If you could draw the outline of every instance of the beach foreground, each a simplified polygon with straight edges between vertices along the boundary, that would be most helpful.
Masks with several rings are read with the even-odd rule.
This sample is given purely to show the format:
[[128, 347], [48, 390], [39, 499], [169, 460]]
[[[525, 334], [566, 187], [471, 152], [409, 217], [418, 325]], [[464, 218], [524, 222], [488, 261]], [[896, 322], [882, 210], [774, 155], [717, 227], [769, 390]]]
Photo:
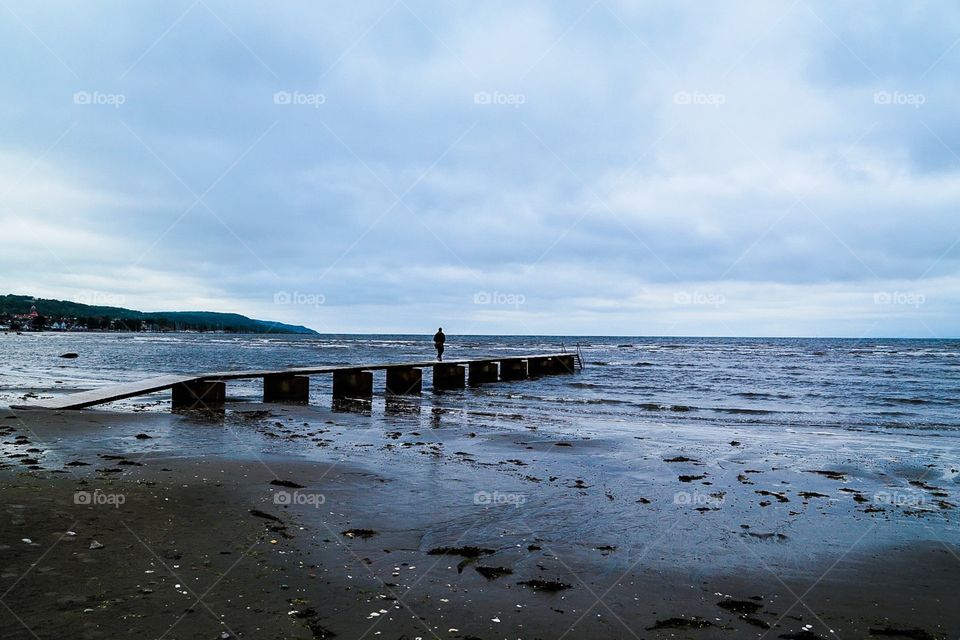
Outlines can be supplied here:
[[958, 464], [954, 451], [941, 438], [917, 438], [914, 446], [894, 449], [869, 434], [755, 433], [648, 425], [631, 436], [594, 424], [574, 436], [513, 416], [433, 408], [425, 430], [418, 400], [398, 400], [385, 420], [314, 408], [239, 403], [220, 415], [143, 413], [26, 411], [0, 414], [5, 456], [0, 527], [0, 612], [5, 638], [375, 638], [953, 638], [960, 628], [955, 602], [960, 566], [956, 516]]

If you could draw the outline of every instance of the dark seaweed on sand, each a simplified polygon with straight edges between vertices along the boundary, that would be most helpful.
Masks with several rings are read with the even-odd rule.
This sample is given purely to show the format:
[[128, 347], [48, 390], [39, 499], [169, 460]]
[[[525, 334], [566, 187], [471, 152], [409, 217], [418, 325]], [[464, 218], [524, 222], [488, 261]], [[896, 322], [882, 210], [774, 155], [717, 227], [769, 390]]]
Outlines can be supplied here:
[[530, 580], [517, 582], [518, 585], [527, 586], [535, 590], [550, 592], [556, 592], [566, 590], [571, 588], [571, 585], [559, 581], [553, 580], [532, 579]]
[[279, 486], [290, 488], [304, 488], [304, 486], [292, 481], [286, 480], [275, 479], [270, 481], [270, 485]]
[[749, 616], [744, 615], [739, 618], [743, 621], [754, 626], [764, 629], [771, 629], [770, 624], [763, 620]]
[[647, 630], [672, 629], [700, 629], [715, 626], [708, 620], [696, 617], [686, 618], [674, 617], [663, 620], [657, 620], [653, 626], [647, 628]]
[[257, 509], [252, 509], [248, 511], [253, 516], [264, 519], [280, 523], [282, 523], [282, 520], [270, 514]]
[[770, 491], [766, 490], [756, 490], [755, 493], [762, 496], [766, 496], [775, 497], [778, 501], [782, 503], [789, 502], [789, 500], [784, 494]]
[[784, 534], [772, 532], [765, 533], [746, 532], [740, 535], [746, 535], [758, 539], [766, 541], [772, 540], [781, 542], [786, 540], [789, 538]]
[[830, 479], [839, 480], [846, 480], [846, 474], [837, 471], [823, 470], [806, 470], [807, 473], [812, 473], [825, 476]]
[[493, 580], [505, 575], [509, 575], [513, 573], [511, 569], [504, 567], [475, 566], [475, 569], [478, 573], [489, 580]]

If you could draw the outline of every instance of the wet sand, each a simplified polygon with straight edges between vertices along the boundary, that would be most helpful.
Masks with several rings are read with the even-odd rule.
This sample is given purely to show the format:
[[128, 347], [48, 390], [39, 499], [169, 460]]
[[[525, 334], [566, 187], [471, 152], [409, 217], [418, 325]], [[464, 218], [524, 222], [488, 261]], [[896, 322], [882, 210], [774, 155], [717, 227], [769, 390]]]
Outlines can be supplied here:
[[0, 532], [0, 616], [3, 638], [720, 638], [955, 638], [960, 631], [956, 592], [960, 577], [957, 513], [959, 463], [950, 442], [933, 436], [895, 450], [871, 434], [701, 432], [648, 425], [632, 432], [596, 424], [563, 434], [521, 416], [436, 410], [424, 426], [416, 401], [396, 401], [383, 418], [311, 408], [238, 403], [221, 415], [99, 412], [0, 412], [3, 445]]

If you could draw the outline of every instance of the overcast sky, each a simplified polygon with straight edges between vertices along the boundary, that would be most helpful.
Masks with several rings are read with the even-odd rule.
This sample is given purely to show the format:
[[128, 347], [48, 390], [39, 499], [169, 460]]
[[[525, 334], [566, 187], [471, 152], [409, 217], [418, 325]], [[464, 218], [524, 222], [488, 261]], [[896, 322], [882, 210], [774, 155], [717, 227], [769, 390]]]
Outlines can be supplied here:
[[1, 0], [0, 13], [0, 291], [152, 310], [219, 310], [307, 325], [320, 331], [449, 333], [951, 337], [960, 335], [960, 95], [960, 5], [954, 2], [534, 2], [503, 1], [235, 2], [213, 0], [146, 2], [45, 2]]

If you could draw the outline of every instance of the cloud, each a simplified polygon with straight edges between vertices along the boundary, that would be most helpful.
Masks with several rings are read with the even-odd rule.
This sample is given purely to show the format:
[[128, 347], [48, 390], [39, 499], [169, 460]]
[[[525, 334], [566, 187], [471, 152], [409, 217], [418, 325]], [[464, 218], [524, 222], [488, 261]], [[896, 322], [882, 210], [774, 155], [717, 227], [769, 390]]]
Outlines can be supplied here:
[[[960, 47], [953, 47], [960, 10], [951, 6], [876, 5], [867, 16], [855, 7], [821, 2], [650, 5], [606, 0], [592, 5], [382, 2], [353, 6], [294, 2], [256, 8], [211, 0], [138, 7], [119, 2], [90, 6], [68, 3], [55, 13], [26, 2], [9, 2], [17, 17], [0, 25], [0, 54], [20, 62], [0, 91], [0, 111], [8, 125], [0, 150], [6, 209], [0, 209], [0, 284], [7, 290], [68, 298], [90, 291], [116, 291], [141, 309], [204, 308], [236, 311], [338, 331], [417, 331], [442, 322], [453, 332], [762, 335], [957, 335], [959, 132], [953, 112]], [[922, 305], [874, 303], [877, 293], [923, 293]], [[285, 291], [323, 297], [323, 304], [274, 304], [274, 294]], [[473, 297], [485, 293], [508, 304], [476, 304]]]

